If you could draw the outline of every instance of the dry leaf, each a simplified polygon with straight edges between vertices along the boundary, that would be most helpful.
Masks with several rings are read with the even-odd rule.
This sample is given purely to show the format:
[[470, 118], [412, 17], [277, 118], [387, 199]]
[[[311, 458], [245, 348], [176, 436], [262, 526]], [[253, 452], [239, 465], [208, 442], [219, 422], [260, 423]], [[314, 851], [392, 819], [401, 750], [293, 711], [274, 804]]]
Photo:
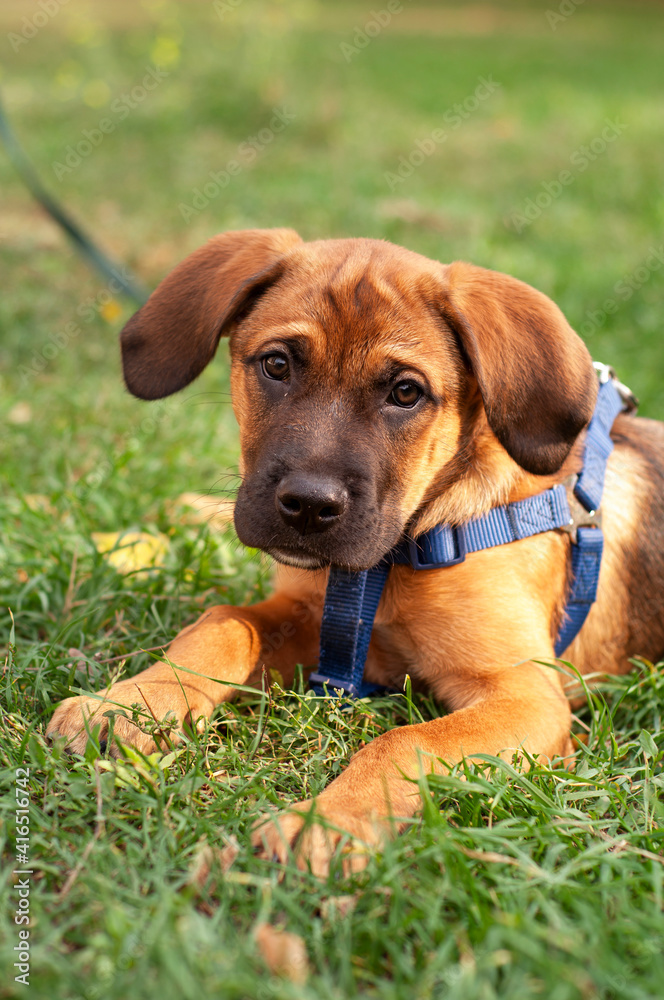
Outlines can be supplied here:
[[278, 930], [267, 923], [262, 923], [255, 929], [255, 938], [260, 954], [271, 972], [300, 984], [306, 981], [309, 971], [306, 949], [303, 939], [294, 933]]
[[56, 516], [58, 513], [57, 509], [53, 506], [47, 496], [40, 494], [25, 494], [23, 498], [26, 504], [31, 511], [45, 513], [51, 516]]
[[337, 917], [343, 918], [353, 911], [359, 898], [359, 894], [353, 895], [343, 895], [330, 897], [324, 901], [321, 906], [321, 911], [323, 918], [328, 920]]
[[[87, 659], [86, 654], [77, 648], [72, 647], [67, 650], [67, 655], [73, 658], [76, 671], [86, 671]], [[67, 664], [68, 669], [72, 664]]]
[[29, 403], [23, 401], [19, 401], [10, 409], [7, 415], [7, 421], [12, 424], [21, 425], [31, 422], [32, 418], [32, 409]]
[[[197, 851], [191, 866], [188, 883], [200, 889], [204, 887], [208, 881], [211, 872], [215, 869], [220, 870], [225, 875], [233, 864], [239, 852], [239, 845], [235, 837], [231, 836], [226, 838], [224, 847], [211, 846], [204, 840]], [[215, 887], [213, 882], [208, 888], [213, 892]]]

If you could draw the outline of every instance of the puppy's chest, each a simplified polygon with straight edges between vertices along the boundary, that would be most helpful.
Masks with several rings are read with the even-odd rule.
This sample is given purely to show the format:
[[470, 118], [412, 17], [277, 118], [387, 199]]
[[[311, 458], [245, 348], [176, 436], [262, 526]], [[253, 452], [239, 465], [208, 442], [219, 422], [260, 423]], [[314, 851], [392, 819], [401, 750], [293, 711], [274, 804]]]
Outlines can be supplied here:
[[476, 680], [523, 660], [551, 657], [552, 651], [551, 625], [564, 593], [566, 577], [565, 543], [555, 531], [469, 555], [462, 564], [438, 570], [416, 571], [400, 566], [392, 568], [375, 621], [366, 669], [366, 679], [399, 687], [407, 673], [444, 700], [452, 699], [460, 678]]
[[398, 688], [402, 687], [406, 675], [410, 676], [416, 687], [432, 688], [442, 695], [445, 674], [452, 672], [466, 659], [473, 636], [481, 633], [483, 614], [479, 608], [468, 617], [465, 610], [473, 605], [454, 583], [455, 574], [446, 573], [444, 579], [439, 572], [413, 574], [409, 569], [402, 573], [393, 569], [394, 578], [389, 581], [375, 620], [365, 671], [366, 679]]

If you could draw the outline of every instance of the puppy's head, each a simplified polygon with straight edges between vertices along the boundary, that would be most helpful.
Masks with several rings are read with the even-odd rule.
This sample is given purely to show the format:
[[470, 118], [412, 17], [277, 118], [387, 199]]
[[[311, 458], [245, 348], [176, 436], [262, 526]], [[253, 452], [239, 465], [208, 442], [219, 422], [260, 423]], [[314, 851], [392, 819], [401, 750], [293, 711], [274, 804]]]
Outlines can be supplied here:
[[[460, 517], [471, 517], [482, 511], [481, 489], [492, 477], [485, 453], [499, 456], [493, 467], [498, 478], [501, 464], [539, 476], [557, 472], [593, 411], [597, 385], [589, 355], [556, 306], [544, 295], [513, 278], [461, 262], [445, 266], [385, 242], [355, 239], [303, 243], [292, 230], [256, 230], [220, 235], [184, 260], [161, 284], [121, 335], [125, 381], [131, 392], [144, 399], [160, 398], [187, 386], [212, 359], [221, 334], [230, 334], [233, 402], [241, 433], [242, 479], [234, 514], [238, 535], [245, 544], [265, 550], [280, 561], [312, 569], [331, 564], [356, 568], [374, 566], [406, 530], [422, 525], [423, 511], [449, 494], [464, 497]], [[500, 496], [489, 484], [484, 496]]]

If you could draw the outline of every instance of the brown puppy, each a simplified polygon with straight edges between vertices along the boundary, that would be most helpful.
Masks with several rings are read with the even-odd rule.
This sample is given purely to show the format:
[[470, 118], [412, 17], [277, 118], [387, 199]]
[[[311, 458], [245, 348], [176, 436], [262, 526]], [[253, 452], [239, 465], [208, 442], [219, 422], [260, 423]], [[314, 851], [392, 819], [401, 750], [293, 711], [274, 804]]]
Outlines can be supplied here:
[[[220, 234], [186, 259], [167, 277], [122, 332], [125, 383], [143, 399], [157, 399], [187, 386], [212, 359], [221, 335], [230, 335], [233, 401], [240, 428], [242, 478], [234, 518], [240, 540], [271, 554], [280, 564], [274, 597], [250, 607], [215, 606], [174, 639], [168, 659], [102, 693], [107, 700], [72, 697], [59, 706], [49, 726], [79, 752], [85, 747], [84, 717], [106, 729], [109, 705], [137, 703], [159, 721], [170, 713], [180, 725], [208, 715], [241, 684], [258, 682], [264, 665], [291, 679], [297, 663], [316, 664], [326, 573], [329, 564], [358, 569], [374, 566], [406, 531], [413, 536], [442, 521], [461, 523], [499, 505], [539, 493], [580, 469], [585, 427], [593, 412], [598, 383], [587, 350], [549, 298], [511, 277], [460, 262], [445, 266], [385, 242], [357, 239], [305, 243], [290, 229]], [[292, 845], [300, 862], [322, 874], [344, 831], [372, 845], [420, 807], [416, 785], [403, 779], [477, 753], [512, 755], [519, 746], [542, 759], [570, 753], [570, 711], [561, 673], [536, 661], [552, 661], [569, 581], [570, 535], [549, 530], [533, 537], [472, 554], [452, 568], [416, 572], [407, 566], [393, 566], [377, 613], [365, 678], [399, 687], [408, 674], [446, 704], [449, 714], [435, 721], [389, 731], [361, 750], [315, 802], [322, 826], [302, 820], [311, 803], [303, 803], [256, 831], [257, 846], [285, 860]], [[583, 672], [623, 672], [637, 653], [655, 661], [664, 651], [664, 425], [627, 415], [616, 420], [602, 506], [605, 543], [598, 598], [578, 638], [564, 654]], [[154, 741], [121, 715], [114, 733], [148, 752]], [[263, 639], [277, 631], [285, 639], [279, 649]]]

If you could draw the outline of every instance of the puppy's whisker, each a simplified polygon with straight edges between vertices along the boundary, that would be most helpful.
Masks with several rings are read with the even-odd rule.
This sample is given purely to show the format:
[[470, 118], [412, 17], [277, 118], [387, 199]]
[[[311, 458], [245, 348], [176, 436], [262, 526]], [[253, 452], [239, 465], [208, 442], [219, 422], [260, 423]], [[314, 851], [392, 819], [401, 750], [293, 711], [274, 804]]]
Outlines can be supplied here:
[[215, 400], [204, 400], [200, 401], [190, 401], [192, 406], [217, 405], [228, 405], [230, 402], [230, 400], [223, 400], [219, 401]]
[[[196, 402], [200, 402], [202, 397], [208, 396], [209, 397], [222, 397], [226, 401], [232, 398], [230, 392], [219, 390], [212, 391], [203, 391], [196, 393], [189, 394], [184, 401], [185, 403]], [[214, 401], [211, 399], [207, 401]]]

